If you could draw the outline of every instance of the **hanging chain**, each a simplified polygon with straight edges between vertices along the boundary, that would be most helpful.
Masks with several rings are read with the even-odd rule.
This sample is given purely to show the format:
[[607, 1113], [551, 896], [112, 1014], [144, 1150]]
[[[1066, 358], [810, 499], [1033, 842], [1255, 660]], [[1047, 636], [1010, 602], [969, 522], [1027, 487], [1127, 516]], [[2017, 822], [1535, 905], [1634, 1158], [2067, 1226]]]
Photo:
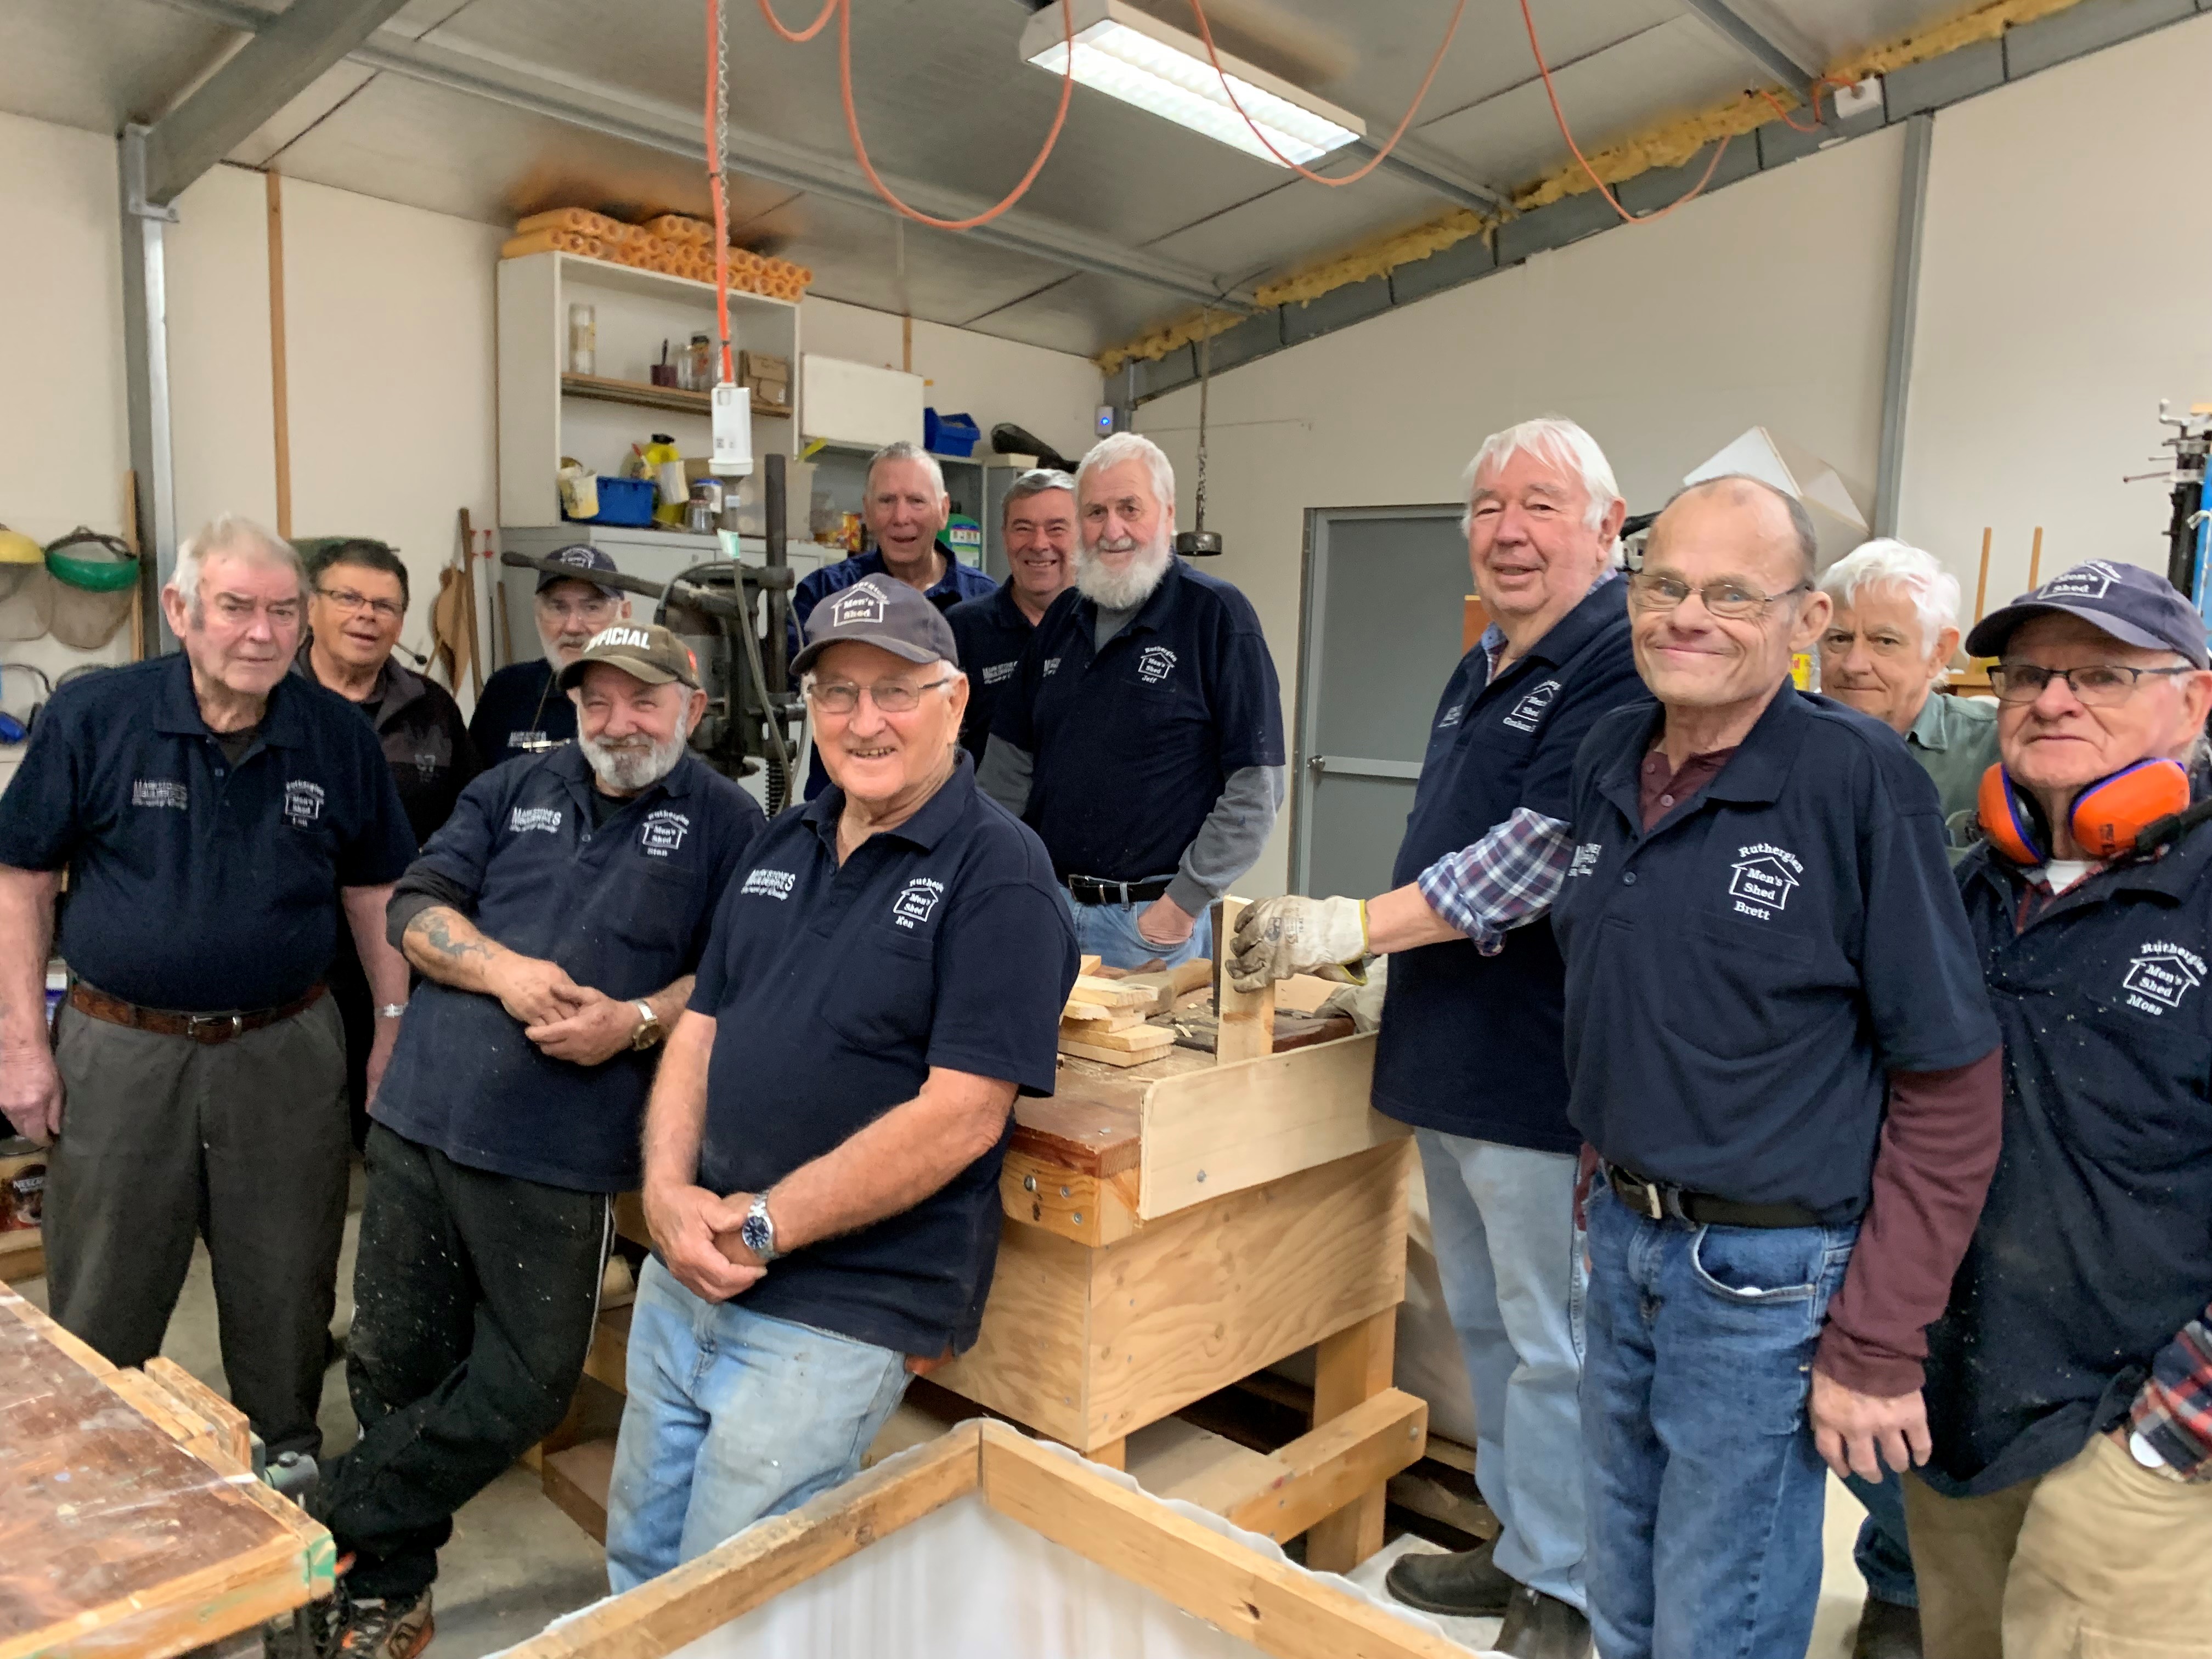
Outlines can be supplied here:
[[1207, 445], [1207, 420], [1210, 383], [1210, 311], [1202, 312], [1201, 325], [1202, 332], [1199, 346], [1200, 378], [1200, 404], [1197, 446], [1197, 477], [1195, 491], [1196, 529], [1202, 533], [1206, 525]]
[[[724, 282], [727, 258], [726, 202], [726, 133], [729, 104], [727, 34], [729, 6], [726, 4], [718, 9], [715, 45], [715, 84], [713, 145], [710, 160], [718, 214], [716, 259], [718, 295], [726, 292]], [[717, 366], [717, 380], [734, 382], [735, 375], [726, 299], [718, 305], [720, 337]]]

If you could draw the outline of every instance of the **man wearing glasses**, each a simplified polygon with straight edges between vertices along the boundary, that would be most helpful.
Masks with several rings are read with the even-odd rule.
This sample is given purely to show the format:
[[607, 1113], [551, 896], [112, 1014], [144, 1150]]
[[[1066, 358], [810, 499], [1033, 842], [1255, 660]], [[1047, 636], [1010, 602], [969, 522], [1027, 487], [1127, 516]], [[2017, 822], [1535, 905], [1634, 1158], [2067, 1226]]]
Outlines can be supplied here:
[[[158, 1352], [199, 1234], [209, 1245], [228, 1387], [271, 1452], [314, 1452], [348, 1186], [343, 1043], [324, 979], [343, 932], [350, 934], [378, 1003], [406, 1000], [406, 966], [384, 937], [384, 908], [415, 847], [374, 732], [342, 701], [289, 671], [299, 641], [305, 574], [292, 547], [244, 520], [222, 518], [183, 544], [161, 603], [183, 652], [105, 672], [58, 693], [0, 805], [0, 1105], [19, 1131], [52, 1146], [45, 1207], [51, 1310], [117, 1365], [137, 1366]], [[76, 981], [49, 1043], [43, 988], [63, 867], [70, 872], [58, 940]], [[384, 1020], [367, 1065], [374, 1094], [398, 1025]]]
[[1967, 641], [1975, 654], [1992, 655], [2002, 769], [1987, 781], [1980, 814], [1986, 839], [1958, 875], [2003, 1038], [2003, 1158], [1943, 1317], [1929, 1330], [1929, 1416], [1935, 1455], [1904, 1483], [1929, 1652], [1962, 1659], [2200, 1651], [2212, 1606], [2212, 824], [2171, 820], [2206, 790], [2203, 729], [2212, 696], [2203, 619], [2162, 577], [2132, 565], [2100, 560], [2076, 567], [1981, 621]]
[[[446, 689], [402, 665], [393, 655], [410, 599], [406, 567], [390, 546], [368, 538], [325, 543], [308, 556], [307, 633], [293, 660], [293, 670], [348, 700], [359, 708], [377, 734], [418, 848], [447, 821], [461, 791], [481, 769], [457, 705]], [[347, 1085], [354, 1144], [363, 1146], [368, 1130], [367, 1060], [373, 1045], [378, 1014], [357, 955], [343, 938], [330, 973], [331, 993], [344, 1026], [347, 1051]], [[399, 1018], [396, 1005], [382, 1012], [387, 1022]]]
[[1577, 757], [1571, 794], [1575, 847], [1552, 917], [1565, 957], [1569, 1117], [1603, 1161], [1587, 1208], [1590, 1283], [1582, 1404], [1590, 1531], [1587, 1583], [1596, 1646], [1607, 1657], [1805, 1651], [1819, 1595], [1826, 1471], [1889, 1479], [1928, 1455], [1923, 1328], [1941, 1313], [1998, 1152], [1998, 1033], [1947, 861], [1936, 787], [1886, 726], [1789, 684], [1790, 660], [1822, 633], [1831, 605], [1814, 586], [1815, 538], [1802, 504], [1761, 482], [1729, 476], [1686, 489], [1658, 519], [1627, 597], [1638, 671], [1658, 702], [1602, 716]]
[[483, 766], [495, 767], [519, 755], [547, 753], [576, 739], [575, 707], [556, 685], [556, 674], [579, 659], [592, 638], [605, 627], [630, 615], [630, 605], [620, 589], [591, 580], [589, 572], [616, 572], [611, 556], [596, 547], [579, 543], [554, 550], [547, 559], [576, 568], [580, 574], [574, 578], [539, 573], [533, 608], [544, 654], [538, 659], [514, 663], [495, 672], [485, 684], [468, 730]]

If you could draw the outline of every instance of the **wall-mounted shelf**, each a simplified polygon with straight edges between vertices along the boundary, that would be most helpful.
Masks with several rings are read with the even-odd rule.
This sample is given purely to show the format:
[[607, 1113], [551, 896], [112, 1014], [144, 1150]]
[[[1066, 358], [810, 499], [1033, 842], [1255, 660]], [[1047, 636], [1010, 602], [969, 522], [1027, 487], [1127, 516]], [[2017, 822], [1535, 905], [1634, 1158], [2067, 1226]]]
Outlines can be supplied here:
[[[599, 376], [564, 374], [561, 379], [563, 395], [609, 403], [685, 413], [710, 414], [711, 393]], [[757, 417], [790, 419], [793, 412], [788, 406], [770, 404], [756, 396], [751, 400], [751, 413]]]

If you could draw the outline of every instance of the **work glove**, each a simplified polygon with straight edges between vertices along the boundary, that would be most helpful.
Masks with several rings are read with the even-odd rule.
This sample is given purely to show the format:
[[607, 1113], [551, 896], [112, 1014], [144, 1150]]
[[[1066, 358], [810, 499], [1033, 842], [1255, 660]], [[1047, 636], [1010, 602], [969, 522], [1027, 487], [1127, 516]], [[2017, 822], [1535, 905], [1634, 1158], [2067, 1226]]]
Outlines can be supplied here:
[[1386, 992], [1389, 958], [1387, 955], [1370, 958], [1366, 967], [1364, 983], [1346, 985], [1331, 994], [1314, 1012], [1320, 1017], [1349, 1017], [1354, 1024], [1356, 1034], [1370, 1034], [1379, 1028]]
[[1241, 916], [1230, 947], [1227, 966], [1232, 983], [1239, 991], [1255, 991], [1299, 972], [1346, 982], [1358, 982], [1368, 945], [1364, 902], [1341, 897], [1314, 898], [1293, 896], [1264, 900], [1249, 906]]

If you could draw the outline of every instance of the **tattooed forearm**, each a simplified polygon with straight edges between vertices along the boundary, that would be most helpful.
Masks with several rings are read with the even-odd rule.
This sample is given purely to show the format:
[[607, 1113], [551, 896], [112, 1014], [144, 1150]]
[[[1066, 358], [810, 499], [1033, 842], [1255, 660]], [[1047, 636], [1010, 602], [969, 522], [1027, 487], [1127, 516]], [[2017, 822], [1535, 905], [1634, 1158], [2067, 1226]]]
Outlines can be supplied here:
[[431, 906], [410, 921], [401, 939], [404, 955], [416, 968], [441, 982], [466, 989], [483, 989], [482, 976], [498, 953], [496, 945], [483, 937], [469, 920], [447, 906]]

